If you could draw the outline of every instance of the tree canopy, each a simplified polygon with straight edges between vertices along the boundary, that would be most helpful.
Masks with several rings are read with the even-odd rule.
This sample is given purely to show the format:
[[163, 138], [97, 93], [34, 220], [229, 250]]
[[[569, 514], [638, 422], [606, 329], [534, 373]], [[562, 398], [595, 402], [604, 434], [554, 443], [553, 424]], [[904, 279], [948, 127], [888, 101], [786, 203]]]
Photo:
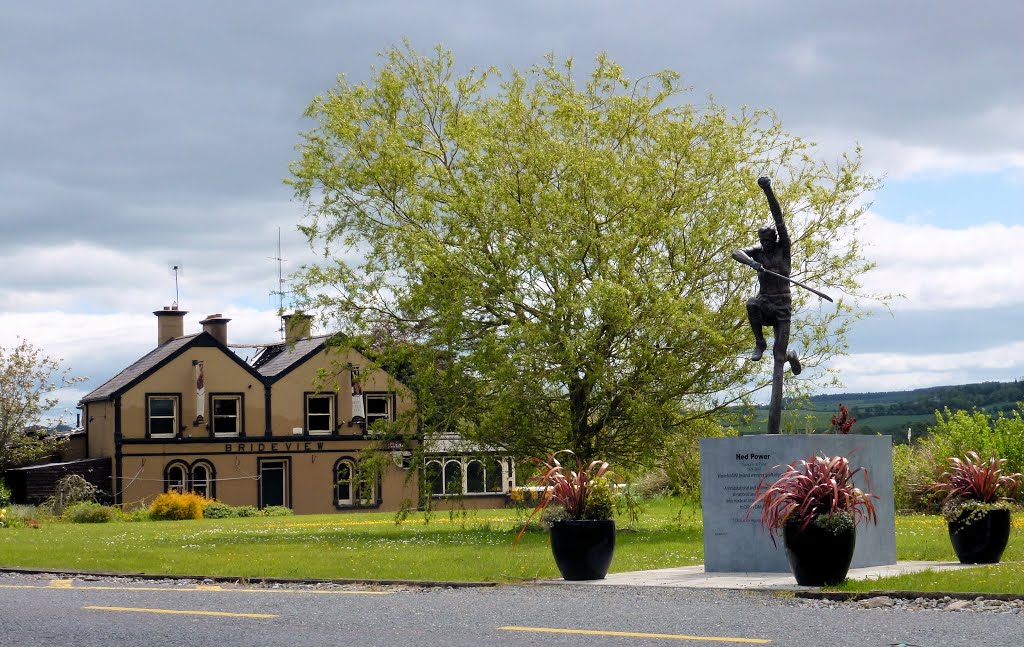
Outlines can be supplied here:
[[[397, 354], [409, 365], [425, 433], [452, 432], [526, 456], [568, 447], [586, 459], [649, 460], [669, 441], [770, 382], [770, 361], [758, 366], [742, 360], [751, 345], [744, 304], [757, 286], [754, 272], [730, 259], [731, 251], [755, 244], [757, 227], [771, 219], [756, 177], [772, 176], [793, 237], [794, 278], [845, 295], [857, 294], [859, 276], [870, 267], [856, 236], [862, 196], [876, 181], [862, 173], [857, 151], [831, 164], [816, 161], [812, 144], [787, 133], [771, 110], [743, 110], [734, 114], [711, 100], [689, 104], [678, 73], [666, 70], [633, 81], [608, 56], [598, 56], [588, 75], [551, 55], [527, 70], [461, 70], [443, 46], [423, 55], [407, 44], [384, 52], [369, 81], [353, 84], [343, 77], [305, 111], [315, 125], [302, 136], [290, 181], [308, 213], [300, 227], [324, 261], [300, 270], [296, 284], [306, 303], [345, 330], [371, 334], [381, 357]], [[813, 368], [843, 349], [850, 309], [846, 298], [825, 309], [795, 290], [793, 336], [811, 380], [824, 376]]]
[[49, 356], [22, 338], [17, 345], [9, 348], [0, 346], [0, 469], [15, 465], [28, 463], [51, 452], [60, 443], [50, 442], [48, 436], [39, 433], [39, 424], [43, 415], [57, 404], [58, 400], [54, 395], [57, 390], [75, 384], [83, 378], [70, 377], [70, 369], [62, 367], [61, 360]]

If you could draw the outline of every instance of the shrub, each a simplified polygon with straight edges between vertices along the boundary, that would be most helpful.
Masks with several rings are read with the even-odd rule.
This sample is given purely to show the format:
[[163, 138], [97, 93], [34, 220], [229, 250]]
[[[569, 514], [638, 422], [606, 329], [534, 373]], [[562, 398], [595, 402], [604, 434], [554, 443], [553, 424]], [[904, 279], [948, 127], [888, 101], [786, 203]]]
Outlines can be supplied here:
[[203, 512], [203, 517], [210, 519], [220, 519], [237, 517], [236, 510], [233, 506], [216, 501], [213, 501], [206, 505]]
[[115, 508], [105, 506], [95, 502], [81, 502], [72, 505], [66, 508], [62, 517], [65, 520], [74, 523], [106, 523], [114, 520], [117, 516], [117, 512]]
[[69, 474], [58, 480], [53, 495], [46, 500], [45, 504], [55, 516], [62, 516], [66, 508], [77, 503], [94, 501], [102, 494], [98, 488], [87, 481], [81, 476], [76, 474]]
[[11, 492], [2, 479], [0, 479], [0, 508], [6, 508], [11, 502]]
[[13, 504], [6, 508], [6, 523], [7, 527], [17, 527], [26, 526], [34, 528], [39, 528], [39, 518], [48, 518], [51, 516], [47, 508], [28, 505]]
[[[1005, 468], [1008, 472], [1024, 472], [1024, 422], [1022, 405], [1018, 405], [1018, 410], [1008, 416], [1000, 414], [995, 416], [979, 411], [936, 411], [936, 424], [929, 429], [929, 435], [914, 443], [908, 457], [894, 447], [894, 482], [897, 508], [935, 514], [941, 510], [942, 497], [928, 486], [940, 479], [947, 466], [948, 456], [962, 456], [971, 450], [983, 455], [994, 455], [1006, 459]], [[1015, 501], [1024, 501], [1024, 490], [1017, 490]]]
[[149, 511], [150, 518], [154, 520], [176, 520], [199, 519], [203, 518], [203, 510], [211, 501], [194, 493], [182, 493], [171, 491], [158, 496], [150, 506]]
[[244, 506], [239, 506], [234, 509], [235, 516], [240, 517], [256, 517], [261, 516], [261, 511], [255, 507], [250, 505], [242, 505]]
[[120, 520], [127, 522], [143, 522], [151, 520], [148, 509], [144, 507], [137, 507], [130, 510], [120, 510]]
[[584, 514], [584, 518], [597, 520], [613, 518], [615, 509], [614, 496], [612, 491], [611, 484], [607, 478], [603, 477], [599, 477], [592, 480], [590, 486], [590, 492], [587, 498]]
[[285, 506], [266, 506], [263, 511], [263, 515], [269, 517], [291, 516], [293, 513], [292, 509]]

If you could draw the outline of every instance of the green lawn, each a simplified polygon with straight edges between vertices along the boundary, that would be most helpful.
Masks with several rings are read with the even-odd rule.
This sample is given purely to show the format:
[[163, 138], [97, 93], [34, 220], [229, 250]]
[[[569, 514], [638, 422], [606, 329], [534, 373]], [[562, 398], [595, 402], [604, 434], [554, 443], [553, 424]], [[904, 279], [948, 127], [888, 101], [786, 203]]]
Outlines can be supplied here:
[[[379, 513], [209, 520], [93, 524], [45, 523], [39, 528], [0, 529], [0, 566], [11, 566], [148, 573], [262, 577], [391, 579], [467, 581], [512, 581], [559, 577], [544, 532], [527, 532], [517, 546], [513, 544], [525, 514], [512, 510], [482, 510], [453, 515], [435, 512], [427, 523], [416, 512], [399, 526], [391, 514]], [[613, 570], [624, 571], [702, 563], [703, 551], [699, 512], [667, 498], [647, 505], [648, 512], [634, 530], [619, 533]]]
[[[0, 528], [0, 566], [255, 578], [263, 577], [383, 579], [510, 582], [558, 576], [544, 532], [527, 532], [518, 545], [512, 545], [525, 513], [513, 510], [481, 510], [463, 514], [433, 513], [427, 523], [417, 512], [399, 526], [391, 514], [379, 513], [167, 522], [119, 522], [100, 524], [43, 523], [40, 528]], [[621, 519], [612, 572], [641, 570], [699, 564], [704, 560], [700, 511], [671, 498], [644, 502], [645, 511], [634, 529]], [[841, 589], [855, 591], [876, 589], [1024, 593], [1024, 515], [1017, 513], [1009, 546], [999, 566], [940, 573], [930, 572], [880, 580], [848, 582]], [[910, 515], [897, 517], [897, 551], [899, 560], [955, 561], [941, 517]]]
[[[1013, 525], [1009, 542], [1000, 564], [946, 572], [928, 571], [908, 575], [866, 580], [848, 580], [838, 589], [848, 591], [893, 590], [932, 592], [964, 592], [1024, 594], [1024, 513], [1016, 512], [1013, 516]], [[926, 515], [898, 515], [896, 519], [897, 560], [957, 561], [949, 539], [945, 523], [940, 516]]]

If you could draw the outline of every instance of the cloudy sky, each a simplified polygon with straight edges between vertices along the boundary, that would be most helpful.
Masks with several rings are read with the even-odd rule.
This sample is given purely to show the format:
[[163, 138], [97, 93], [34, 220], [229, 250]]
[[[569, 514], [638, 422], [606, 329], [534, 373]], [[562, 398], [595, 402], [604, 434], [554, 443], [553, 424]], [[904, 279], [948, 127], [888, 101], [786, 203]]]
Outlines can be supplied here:
[[[521, 0], [517, 2], [455, 1], [194, 2], [154, 3], [97, 0], [85, 3], [39, 0], [6, 4], [0, 25], [0, 345], [10, 346], [23, 336], [91, 379], [78, 390], [64, 393], [64, 409], [155, 345], [157, 324], [152, 311], [180, 299], [187, 333], [199, 330], [198, 321], [211, 312], [230, 316], [229, 342], [275, 342], [278, 229], [285, 275], [312, 257], [295, 228], [303, 213], [283, 181], [305, 123], [300, 115], [314, 96], [330, 88], [339, 74], [363, 80], [380, 51], [407, 38], [421, 51], [442, 42], [463, 66], [527, 67], [549, 52], [585, 63], [604, 50], [635, 78], [665, 68], [680, 72], [697, 101], [709, 95], [733, 110], [746, 106], [776, 109], [788, 131], [816, 141], [828, 160], [860, 144], [868, 170], [885, 178], [862, 230], [878, 269], [863, 278], [868, 290], [906, 294], [891, 310], [859, 323], [850, 339], [851, 355], [834, 362], [849, 391], [877, 391], [1024, 377], [1024, 49], [1020, 39], [1024, 5], [1009, 1], [930, 1], [831, 3], [729, 0], [702, 3]], [[182, 267], [175, 290], [174, 263]]]

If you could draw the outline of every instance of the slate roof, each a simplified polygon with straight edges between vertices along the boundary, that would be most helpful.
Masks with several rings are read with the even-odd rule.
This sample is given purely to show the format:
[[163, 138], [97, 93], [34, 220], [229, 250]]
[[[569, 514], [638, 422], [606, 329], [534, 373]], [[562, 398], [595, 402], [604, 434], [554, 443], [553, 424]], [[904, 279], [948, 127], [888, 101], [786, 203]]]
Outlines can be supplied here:
[[109, 380], [82, 398], [81, 403], [108, 399], [162, 362], [180, 351], [202, 333], [175, 338], [159, 346], [117, 374]]
[[283, 342], [267, 349], [262, 356], [254, 361], [254, 368], [263, 376], [267, 378], [275, 378], [281, 376], [293, 367], [301, 363], [320, 350], [332, 335], [323, 335], [298, 340], [291, 344]]

